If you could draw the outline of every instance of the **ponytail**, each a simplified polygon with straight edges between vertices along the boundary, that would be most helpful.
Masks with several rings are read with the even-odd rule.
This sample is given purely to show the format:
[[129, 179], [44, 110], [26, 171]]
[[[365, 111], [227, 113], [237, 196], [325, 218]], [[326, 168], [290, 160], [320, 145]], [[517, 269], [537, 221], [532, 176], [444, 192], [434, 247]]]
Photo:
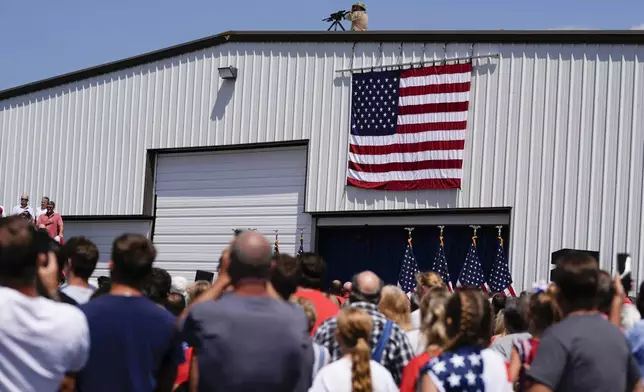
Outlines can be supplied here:
[[362, 337], [357, 340], [357, 343], [351, 354], [352, 358], [352, 371], [351, 375], [352, 387], [352, 392], [373, 392], [370, 368], [371, 350], [366, 340]]
[[349, 307], [342, 310], [337, 317], [337, 337], [344, 351], [350, 352], [352, 363], [351, 373], [352, 389], [353, 392], [372, 392], [373, 388], [370, 369], [371, 351], [369, 343], [372, 326], [371, 316], [365, 311], [361, 309]]

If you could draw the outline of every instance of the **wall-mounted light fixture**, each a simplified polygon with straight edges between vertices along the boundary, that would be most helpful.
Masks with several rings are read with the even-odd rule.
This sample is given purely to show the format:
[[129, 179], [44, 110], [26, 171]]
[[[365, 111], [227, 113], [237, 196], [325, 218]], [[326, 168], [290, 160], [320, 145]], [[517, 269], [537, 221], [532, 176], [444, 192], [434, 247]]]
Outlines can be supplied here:
[[228, 66], [226, 67], [222, 67], [218, 68], [219, 75], [222, 79], [227, 80], [233, 80], [237, 78], [237, 68], [236, 68], [232, 66]]

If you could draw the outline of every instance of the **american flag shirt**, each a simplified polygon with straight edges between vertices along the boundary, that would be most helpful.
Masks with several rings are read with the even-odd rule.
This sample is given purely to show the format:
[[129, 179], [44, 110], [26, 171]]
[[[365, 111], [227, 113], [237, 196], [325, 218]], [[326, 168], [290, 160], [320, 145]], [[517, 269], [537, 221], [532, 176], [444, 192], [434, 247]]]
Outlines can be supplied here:
[[[381, 360], [381, 364], [391, 373], [396, 383], [400, 385], [403, 369], [414, 356], [414, 352], [406, 333], [394, 322], [388, 342], [385, 346]], [[324, 346], [328, 349], [332, 357], [332, 361], [340, 359], [343, 355], [336, 337], [337, 323], [337, 317], [328, 318], [317, 330], [313, 338], [314, 342]], [[383, 314], [379, 312], [376, 305], [364, 302], [359, 302], [348, 305], [364, 310], [371, 316], [373, 325], [370, 344], [373, 350], [377, 345], [379, 340], [384, 330], [387, 319]]]

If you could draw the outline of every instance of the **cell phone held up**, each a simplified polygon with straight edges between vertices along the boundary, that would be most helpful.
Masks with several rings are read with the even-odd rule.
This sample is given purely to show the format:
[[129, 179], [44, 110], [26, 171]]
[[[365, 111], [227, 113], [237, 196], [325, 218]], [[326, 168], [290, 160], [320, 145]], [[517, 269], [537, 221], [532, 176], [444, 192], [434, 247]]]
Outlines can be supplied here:
[[632, 260], [630, 254], [626, 253], [617, 253], [617, 262], [618, 272], [620, 276], [622, 285], [623, 285], [625, 293], [629, 293], [632, 288], [632, 279], [631, 275], [632, 269]]

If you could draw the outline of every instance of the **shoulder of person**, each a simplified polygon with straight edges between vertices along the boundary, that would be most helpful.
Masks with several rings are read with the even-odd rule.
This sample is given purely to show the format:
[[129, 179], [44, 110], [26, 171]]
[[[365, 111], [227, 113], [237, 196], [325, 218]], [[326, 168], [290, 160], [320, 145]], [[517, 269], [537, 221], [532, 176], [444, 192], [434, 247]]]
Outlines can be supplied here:
[[88, 324], [87, 319], [83, 311], [77, 307], [71, 304], [55, 302], [50, 300], [48, 300], [53, 312], [58, 315], [59, 322], [61, 325], [62, 330], [70, 331], [75, 329], [78, 330], [88, 329]]

